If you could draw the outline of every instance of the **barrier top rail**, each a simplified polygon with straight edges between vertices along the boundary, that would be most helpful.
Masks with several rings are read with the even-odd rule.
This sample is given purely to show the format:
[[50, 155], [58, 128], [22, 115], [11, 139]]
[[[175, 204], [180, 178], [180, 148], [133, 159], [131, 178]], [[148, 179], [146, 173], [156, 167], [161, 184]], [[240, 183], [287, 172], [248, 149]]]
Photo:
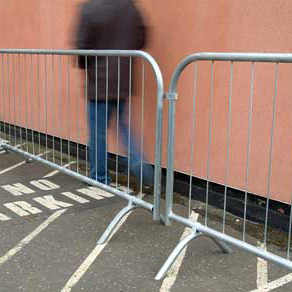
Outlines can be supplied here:
[[22, 54], [34, 54], [65, 55], [74, 55], [95, 56], [97, 55], [102, 56], [127, 56], [129, 57], [134, 56], [138, 56], [143, 57], [147, 59], [154, 59], [151, 55], [146, 52], [138, 50], [87, 50], [65, 49], [0, 49], [0, 53], [3, 54], [13, 54], [17, 53]]
[[263, 62], [286, 63], [292, 63], [292, 53], [223, 53], [209, 52], [207, 53], [197, 53], [190, 55], [183, 60], [176, 68], [171, 80], [170, 87], [170, 92], [176, 92], [177, 88], [176, 86], [179, 78], [184, 68], [193, 62], [198, 61], [219, 61], [242, 62]]
[[140, 57], [148, 61], [155, 73], [158, 89], [159, 95], [163, 96], [163, 79], [161, 71], [156, 61], [151, 55], [146, 52], [138, 50], [66, 50], [58, 49], [54, 50], [42, 49], [0, 49], [0, 54], [25, 54], [48, 55], [73, 55], [92, 56], [111, 57], [109, 56], [122, 57]]

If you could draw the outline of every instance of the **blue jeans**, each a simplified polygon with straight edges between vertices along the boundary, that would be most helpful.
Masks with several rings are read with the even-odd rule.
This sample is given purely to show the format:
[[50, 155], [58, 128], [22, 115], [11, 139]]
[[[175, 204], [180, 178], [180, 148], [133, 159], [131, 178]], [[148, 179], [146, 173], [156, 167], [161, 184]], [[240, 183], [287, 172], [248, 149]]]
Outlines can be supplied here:
[[[111, 182], [106, 165], [107, 158], [106, 139], [107, 139], [106, 132], [107, 132], [106, 125], [109, 125], [109, 122], [114, 112], [116, 112], [118, 103], [117, 100], [101, 101], [89, 100], [89, 115], [90, 137], [89, 144], [91, 168], [91, 178], [102, 183], [108, 184]], [[122, 139], [123, 145], [126, 152], [130, 149], [130, 157], [127, 157], [125, 163], [128, 167], [128, 158], [129, 160], [131, 174], [140, 180], [141, 172], [141, 168], [142, 160], [145, 161], [140, 152], [135, 140], [133, 133], [131, 133], [130, 140], [130, 148], [128, 145], [129, 129], [126, 123], [125, 110], [126, 105], [125, 100], [119, 100], [119, 135]], [[152, 166], [147, 163], [143, 163], [143, 167], [142, 171], [143, 181], [146, 185], [152, 185], [153, 183], [154, 172]], [[106, 105], [107, 103], [107, 113], [106, 110]]]

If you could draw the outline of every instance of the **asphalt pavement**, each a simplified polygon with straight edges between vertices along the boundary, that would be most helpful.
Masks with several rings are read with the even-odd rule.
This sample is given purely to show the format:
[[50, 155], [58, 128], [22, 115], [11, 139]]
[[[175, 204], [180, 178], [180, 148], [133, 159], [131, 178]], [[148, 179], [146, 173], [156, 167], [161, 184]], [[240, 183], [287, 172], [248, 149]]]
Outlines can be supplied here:
[[[162, 282], [153, 280], [156, 274], [182, 236], [187, 231], [185, 227], [175, 223], [170, 228], [153, 222], [150, 212], [138, 208], [130, 214], [108, 243], [102, 246], [97, 246], [97, 241], [113, 218], [128, 203], [121, 199], [86, 185], [70, 177], [57, 173], [45, 166], [35, 162], [27, 163], [20, 157], [12, 153], [0, 153], [0, 291], [10, 292], [19, 291], [136, 291], [170, 291], [174, 292], [195, 291], [229, 292], [238, 291], [292, 291], [292, 276], [285, 270], [235, 248], [231, 254], [223, 254], [211, 239], [202, 237], [191, 242], [172, 270]], [[226, 232], [237, 236], [238, 231], [228, 226]], [[187, 213], [187, 207], [175, 206], [183, 213]], [[215, 227], [218, 223], [214, 220], [209, 223]], [[151, 196], [145, 198], [151, 200]]]

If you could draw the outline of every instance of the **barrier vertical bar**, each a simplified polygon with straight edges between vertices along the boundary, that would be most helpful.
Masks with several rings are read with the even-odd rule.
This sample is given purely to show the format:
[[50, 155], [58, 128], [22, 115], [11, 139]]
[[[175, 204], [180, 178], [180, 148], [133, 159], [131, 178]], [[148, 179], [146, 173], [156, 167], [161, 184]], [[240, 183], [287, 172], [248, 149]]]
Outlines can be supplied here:
[[[88, 99], [88, 59], [86, 55], [85, 58], [85, 114], [87, 118], [88, 116], [88, 106], [89, 108]], [[85, 165], [86, 169], [86, 175], [88, 178], [88, 147], [86, 144], [85, 149], [85, 157], [86, 161]]]
[[[60, 120], [59, 121], [60, 128], [61, 130], [63, 126], [62, 119], [62, 102], [61, 104], [62, 96], [62, 63], [61, 54], [59, 57], [59, 116]], [[60, 155], [61, 165], [63, 165], [63, 147], [62, 132], [60, 135]]]
[[194, 83], [193, 90], [193, 96], [192, 100], [193, 104], [192, 109], [192, 117], [190, 141], [191, 141], [191, 150], [190, 148], [191, 156], [190, 161], [191, 167], [190, 172], [189, 191], [189, 201], [188, 216], [189, 218], [191, 214], [192, 204], [192, 185], [193, 175], [194, 169], [193, 171], [194, 163], [194, 152], [195, 134], [195, 130], [196, 122], [195, 124], [196, 107], [196, 103], [197, 83], [197, 65], [195, 62], [194, 67], [194, 76], [193, 85]]
[[[68, 107], [70, 113], [71, 111], [71, 102], [70, 85], [70, 57], [68, 54], [67, 59], [67, 89]], [[71, 142], [70, 144], [71, 137], [71, 133], [70, 129], [71, 125], [71, 116], [70, 114], [67, 120], [68, 126], [68, 150], [67, 148], [68, 154], [68, 169], [70, 169], [71, 155], [70, 148]]]
[[141, 88], [142, 92], [141, 101], [141, 139], [140, 152], [141, 150], [140, 157], [141, 162], [140, 171], [140, 192], [142, 195], [143, 189], [143, 171], [144, 153], [144, 112], [145, 94], [145, 64], [143, 59], [142, 61], [142, 83]]
[[39, 110], [38, 111], [38, 124], [39, 128], [38, 133], [39, 155], [41, 152], [41, 146], [40, 148], [41, 142], [41, 137], [40, 133], [41, 133], [40, 114], [41, 107], [40, 104], [40, 59], [38, 54], [37, 59], [37, 92], [38, 106]]
[[119, 130], [120, 112], [120, 81], [121, 83], [120, 76], [120, 57], [118, 57], [118, 81], [117, 98], [117, 112], [116, 117], [117, 121], [116, 138], [116, 183], [116, 189], [118, 186], [118, 171], [119, 153]]
[[[292, 221], [292, 204], [290, 206], [290, 212], [289, 227], [288, 239], [287, 246], [287, 259], [290, 260], [290, 256], [291, 244], [291, 237]], [[292, 202], [292, 193], [291, 191], [291, 197], [290, 195], [291, 204]]]
[[[176, 104], [175, 103], [175, 99], [171, 98], [169, 100], [168, 125], [168, 133], [167, 166], [166, 195], [167, 193], [166, 200], [166, 212], [165, 223], [166, 225], [170, 225], [170, 215], [172, 214], [173, 202], [173, 191], [174, 169], [174, 148], [173, 146], [175, 142], [175, 108]], [[173, 94], [175, 93], [173, 92], [169, 92]]]
[[164, 91], [164, 87], [162, 75], [159, 67], [156, 62], [152, 62], [152, 69], [156, 72], [157, 92], [157, 98], [156, 117], [155, 146], [155, 166], [154, 189], [154, 196], [153, 219], [155, 221], [160, 221], [160, 211], [161, 189], [161, 182], [162, 176], [161, 178], [162, 172], [161, 168], [162, 162], [162, 134], [163, 112], [163, 104], [165, 95]]
[[7, 87], [8, 105], [8, 115], [9, 125], [9, 142], [12, 143], [11, 125], [12, 124], [11, 117], [11, 103], [10, 86], [10, 74], [9, 57], [11, 55], [7, 54]]
[[229, 91], [229, 104], [228, 119], [227, 138], [227, 153], [226, 168], [225, 179], [224, 194], [224, 198], [223, 217], [223, 231], [221, 232], [225, 233], [226, 215], [227, 194], [227, 189], [229, 173], [230, 150], [231, 131], [232, 111], [232, 103], [233, 83], [233, 62], [231, 62], [230, 72]]
[[26, 146], [26, 151], [29, 152], [28, 143], [28, 105], [27, 88], [27, 55], [24, 55], [24, 85], [25, 103], [25, 128]]
[[[127, 164], [127, 184], [128, 194], [130, 191], [130, 166], [131, 154], [130, 150], [131, 136], [131, 110], [132, 92], [131, 88], [132, 84], [132, 60], [130, 56], [129, 61], [129, 83], [129, 104], [128, 123], [128, 146], [127, 153], [128, 157]], [[140, 179], [142, 180], [142, 176]]]
[[[98, 97], [98, 93], [97, 88], [98, 84], [97, 75], [97, 56], [95, 56], [95, 130], [96, 128], [95, 137], [95, 149], [90, 150], [93, 151], [91, 152], [95, 151], [95, 163], [96, 169], [95, 174], [95, 178], [97, 181], [97, 162], [98, 164], [97, 155], [98, 155], [97, 150], [98, 146], [97, 148], [98, 143], [97, 138], [98, 135], [97, 134], [98, 125], [97, 120], [98, 116], [97, 112], [98, 106], [98, 100], [97, 102]], [[105, 176], [107, 176], [107, 173], [105, 173]], [[107, 140], [107, 137], [106, 138]], [[106, 152], [107, 154], [107, 151]], [[92, 162], [92, 159], [91, 160]]]
[[13, 98], [14, 114], [14, 129], [15, 147], [17, 143], [17, 138], [16, 123], [17, 125], [16, 118], [16, 100], [15, 83], [15, 59], [13, 54], [12, 56], [13, 72]]
[[5, 112], [5, 104], [4, 95], [5, 97], [4, 90], [4, 83], [5, 85], [4, 78], [4, 73], [3, 58], [3, 54], [1, 54], [2, 63], [2, 67], [1, 72], [2, 72], [1, 76], [2, 84], [2, 99], [3, 103], [1, 107], [1, 110], [2, 108], [3, 112], [1, 112], [1, 129], [3, 125], [3, 133], [0, 129], [1, 136], [4, 141], [5, 137], [5, 116], [4, 118]]
[[106, 179], [105, 181], [107, 186], [108, 182], [108, 144], [108, 96], [109, 84], [108, 80], [109, 74], [109, 60], [107, 55], [106, 58], [106, 109], [105, 126], [105, 131], [106, 135], [105, 142], [105, 174]]
[[22, 133], [22, 127], [23, 129], [22, 120], [22, 110], [21, 112], [22, 105], [21, 92], [22, 94], [21, 89], [21, 61], [20, 54], [18, 54], [18, 60], [19, 64], [18, 69], [19, 73], [18, 71], [19, 90], [19, 107], [20, 109], [19, 114], [19, 118], [21, 122], [20, 129], [20, 146], [21, 144], [20, 148], [22, 149], [23, 140]]
[[[30, 63], [31, 67], [30, 71], [31, 75], [31, 99], [32, 99], [34, 95], [33, 86], [34, 85], [33, 78], [33, 55], [31, 55], [30, 58]], [[35, 130], [33, 126], [32, 127], [32, 140], [31, 138], [32, 144], [32, 150], [34, 156], [35, 154], [35, 143], [34, 138]], [[31, 113], [32, 126], [34, 123], [34, 115], [35, 114]]]
[[44, 93], [45, 101], [45, 154], [46, 160], [48, 160], [48, 97], [47, 80], [47, 58], [45, 54], [44, 59], [44, 85], [45, 95]]
[[265, 219], [264, 240], [264, 244], [266, 247], [267, 239], [267, 228], [268, 222], [269, 206], [271, 191], [271, 182], [272, 166], [272, 162], [274, 145], [274, 141], [275, 123], [276, 103], [277, 98], [278, 86], [279, 66], [278, 62], [277, 64], [276, 62], [275, 75], [275, 90], [273, 98], [273, 104], [272, 109], [273, 107], [272, 116], [272, 124], [271, 129], [270, 148], [269, 161], [268, 180], [267, 198], [266, 211]]
[[214, 61], [212, 61], [211, 70], [211, 92], [209, 100], [209, 104], [210, 108], [209, 110], [208, 127], [208, 143], [207, 162], [207, 174], [206, 197], [205, 216], [205, 224], [207, 227], [208, 214], [209, 194], [209, 189], [210, 169], [210, 164], [211, 146], [212, 126], [212, 116], [213, 104], [214, 84]]
[[245, 190], [244, 209], [244, 213], [243, 232], [243, 241], [245, 241], [246, 223], [247, 203], [247, 198], [249, 183], [249, 174], [250, 158], [250, 154], [251, 136], [252, 118], [253, 104], [254, 84], [254, 62], [252, 62], [251, 69], [251, 91], [249, 103], [249, 117], [248, 130], [247, 149], [246, 167], [246, 171]]
[[[51, 76], [52, 80], [51, 85], [52, 99], [51, 97], [52, 103], [51, 101], [52, 108], [54, 108], [55, 102], [55, 75], [54, 60], [54, 56], [52, 53], [51, 58]], [[55, 150], [56, 152], [55, 145], [55, 136], [53, 133], [52, 137], [53, 149], [53, 163], [55, 163], [55, 157], [56, 159]], [[52, 112], [53, 118], [53, 127], [56, 127], [55, 122], [55, 111]]]
[[80, 116], [80, 108], [79, 110], [80, 104], [79, 88], [79, 84], [78, 67], [79, 67], [78, 62], [78, 56], [75, 56], [75, 66], [76, 70], [75, 74], [76, 94], [76, 117], [77, 115], [76, 123], [76, 127], [77, 131], [76, 136], [76, 140], [77, 144], [76, 145], [76, 149], [77, 153], [76, 154], [77, 172], [79, 175], [79, 152], [80, 138], [79, 134], [80, 132], [80, 120], [79, 122]]

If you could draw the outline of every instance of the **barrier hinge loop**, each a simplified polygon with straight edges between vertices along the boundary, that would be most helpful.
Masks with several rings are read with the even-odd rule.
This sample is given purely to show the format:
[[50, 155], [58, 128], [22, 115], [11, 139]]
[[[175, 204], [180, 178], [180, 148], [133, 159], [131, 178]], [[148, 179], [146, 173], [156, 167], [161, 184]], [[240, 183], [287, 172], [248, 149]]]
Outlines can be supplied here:
[[168, 100], [178, 100], [178, 93], [172, 93], [166, 92], [168, 93], [164, 93], [164, 98]]

